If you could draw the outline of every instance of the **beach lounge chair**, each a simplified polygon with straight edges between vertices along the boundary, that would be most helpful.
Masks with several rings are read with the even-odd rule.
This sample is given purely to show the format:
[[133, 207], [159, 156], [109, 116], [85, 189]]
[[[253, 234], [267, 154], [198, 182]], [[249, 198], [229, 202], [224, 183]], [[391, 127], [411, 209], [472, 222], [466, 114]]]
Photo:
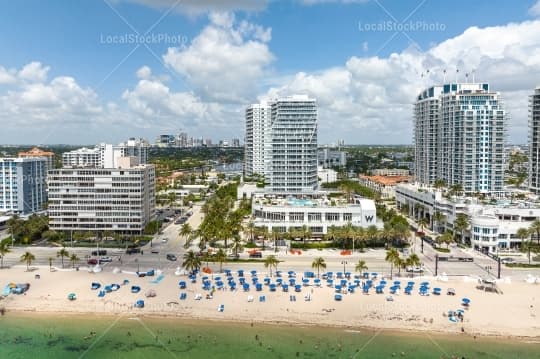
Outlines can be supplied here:
[[237, 273], [238, 277], [244, 277], [244, 270], [238, 270]]
[[98, 293], [98, 297], [101, 298], [105, 296], [106, 292], [103, 290], [102, 290]]
[[317, 279], [314, 280], [314, 285], [318, 287], [322, 286], [321, 285], [321, 280], [317, 278]]
[[256, 286], [256, 291], [262, 291], [262, 284], [260, 283], [258, 283], [254, 286]]
[[462, 301], [462, 305], [466, 307], [469, 307], [470, 305], [471, 300], [468, 298], [463, 298]]
[[301, 285], [297, 284], [296, 286], [295, 284], [295, 292], [301, 292]]
[[247, 297], [247, 301], [249, 302], [253, 302], [254, 298], [252, 295], [250, 295]]
[[447, 293], [447, 295], [453, 296], [457, 293], [455, 293], [455, 289], [453, 288], [448, 288]]
[[270, 278], [266, 277], [264, 279], [264, 283], [265, 285], [269, 285], [270, 283]]
[[136, 308], [144, 308], [145, 305], [144, 300], [137, 300], [134, 306]]
[[265, 302], [266, 298], [265, 295], [261, 295], [260, 297], [259, 295], [259, 302]]
[[335, 294], [334, 297], [335, 301], [341, 301], [342, 299], [342, 295], [340, 294]]
[[248, 283], [244, 283], [243, 286], [243, 290], [246, 292], [248, 292], [250, 288], [250, 285]]
[[186, 300], [187, 298], [187, 293], [183, 292], [180, 294], [180, 300]]
[[283, 284], [282, 287], [282, 291], [284, 292], [288, 292], [289, 285], [287, 284]]
[[394, 298], [392, 296], [388, 296], [387, 298], [386, 296], [386, 301], [394, 301]]
[[275, 292], [276, 290], [276, 284], [271, 283], [269, 286], [269, 288], [271, 292]]
[[139, 293], [141, 289], [139, 286], [132, 286], [131, 289], [131, 293]]
[[305, 295], [304, 298], [305, 301], [311, 301], [311, 296], [309, 293]]
[[120, 289], [120, 285], [116, 284], [113, 284], [110, 286], [112, 291], [116, 291]]
[[432, 294], [436, 295], [440, 295], [441, 293], [441, 288], [436, 288], [438, 287], [434, 288], [433, 289]]
[[180, 289], [185, 289], [186, 287], [186, 282], [184, 281], [180, 281], [179, 284]]
[[201, 300], [202, 298], [202, 294], [198, 293], [197, 293], [194, 298], [196, 300]]
[[376, 286], [376, 294], [383, 294], [384, 292], [384, 286], [380, 285], [378, 286]]
[[69, 293], [68, 296], [68, 300], [73, 301], [77, 299], [76, 294], [74, 293]]
[[224, 305], [222, 304], [220, 304], [218, 308], [218, 312], [223, 312], [224, 310]]
[[101, 284], [96, 282], [93, 282], [91, 285], [91, 289], [94, 290], [96, 290], [100, 288], [101, 286]]
[[302, 282], [304, 286], [309, 286], [309, 279], [305, 278], [301, 280], [303, 281]]

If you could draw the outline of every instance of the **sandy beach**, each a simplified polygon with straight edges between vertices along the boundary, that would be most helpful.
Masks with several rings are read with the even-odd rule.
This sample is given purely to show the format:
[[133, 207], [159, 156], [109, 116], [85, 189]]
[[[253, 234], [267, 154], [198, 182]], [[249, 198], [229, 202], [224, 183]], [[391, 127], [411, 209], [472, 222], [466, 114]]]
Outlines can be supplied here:
[[[99, 273], [90, 273], [82, 266], [79, 271], [67, 270], [50, 271], [48, 267], [37, 267], [29, 271], [23, 266], [0, 270], [0, 285], [2, 289], [7, 283], [30, 283], [30, 290], [22, 295], [10, 295], [0, 301], [0, 308], [4, 308], [7, 316], [12, 312], [75, 313], [81, 314], [157, 316], [264, 323], [284, 323], [299, 325], [333, 326], [351, 328], [375, 328], [411, 331], [424, 331], [467, 335], [540, 338], [540, 285], [521, 282], [503, 281], [497, 285], [503, 294], [485, 292], [476, 288], [477, 282], [458, 277], [442, 282], [433, 277], [399, 278], [404, 284], [411, 280], [416, 283], [412, 295], [399, 294], [392, 296], [394, 301], [387, 301], [388, 289], [382, 294], [376, 294], [374, 289], [364, 295], [359, 287], [354, 293], [344, 294], [341, 302], [334, 300], [335, 289], [327, 286], [323, 279], [321, 287], [303, 286], [301, 293], [295, 293], [292, 287], [287, 294], [279, 287], [272, 293], [266, 284], [259, 293], [252, 284], [249, 292], [244, 292], [240, 285], [235, 292], [228, 289], [214, 291], [212, 299], [206, 299], [207, 292], [202, 289], [200, 276], [193, 285], [185, 275], [179, 276], [166, 272], [160, 283], [151, 283], [156, 277], [141, 277], [128, 273], [113, 273], [109, 268]], [[470, 308], [465, 309], [463, 321], [452, 322], [444, 313], [462, 308], [461, 301], [465, 296], [471, 300]], [[120, 289], [98, 299], [98, 291], [90, 289], [92, 282], [98, 282], [103, 286], [116, 283], [121, 285]], [[425, 281], [442, 289], [442, 295], [421, 296], [418, 292], [419, 283]], [[134, 304], [139, 298], [145, 301], [145, 308], [135, 308]], [[153, 288], [157, 295], [152, 298], [145, 298], [145, 292]], [[141, 286], [141, 292], [136, 294], [130, 292], [131, 285]], [[268, 273], [264, 270], [257, 273], [262, 283]], [[187, 281], [187, 289], [180, 290], [178, 283], [182, 280]], [[455, 288], [456, 296], [445, 295], [448, 288]], [[77, 294], [77, 299], [71, 302], [67, 297], [72, 292]], [[188, 295], [185, 300], [178, 299], [182, 291]], [[251, 284], [251, 274], [246, 270], [245, 277]], [[303, 273], [297, 273], [297, 282], [301, 282]], [[202, 294], [202, 300], [194, 300], [197, 293]], [[265, 303], [258, 300], [261, 294], [266, 297]], [[238, 283], [237, 272], [233, 271], [234, 280]], [[217, 310], [221, 304], [224, 308], [223, 313]], [[295, 295], [296, 301], [290, 301], [290, 295]], [[311, 298], [310, 302], [305, 300], [307, 293]], [[248, 303], [248, 296], [253, 296], [253, 301]], [[129, 284], [122, 285], [125, 279], [129, 280]]]

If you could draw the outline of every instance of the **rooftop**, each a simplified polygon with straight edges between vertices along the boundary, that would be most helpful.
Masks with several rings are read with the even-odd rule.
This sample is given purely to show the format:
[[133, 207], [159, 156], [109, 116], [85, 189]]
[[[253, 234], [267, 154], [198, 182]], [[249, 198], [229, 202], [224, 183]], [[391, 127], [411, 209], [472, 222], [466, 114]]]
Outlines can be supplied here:
[[407, 183], [413, 178], [410, 176], [382, 176], [378, 175], [372, 176], [362, 175], [359, 177], [370, 180], [376, 183], [387, 186], [394, 186], [401, 183]]

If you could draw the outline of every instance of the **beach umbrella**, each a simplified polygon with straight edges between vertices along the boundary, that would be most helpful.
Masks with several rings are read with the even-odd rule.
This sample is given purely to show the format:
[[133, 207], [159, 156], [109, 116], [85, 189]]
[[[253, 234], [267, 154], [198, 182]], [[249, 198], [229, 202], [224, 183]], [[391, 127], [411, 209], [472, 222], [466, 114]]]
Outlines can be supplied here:
[[244, 270], [240, 269], [242, 270], [238, 270], [237, 273], [239, 277], [243, 277], [244, 275]]
[[250, 274], [251, 272], [251, 276], [256, 276], [257, 274], [256, 270], [251, 270]]
[[335, 294], [334, 298], [336, 301], [340, 301], [342, 300], [342, 296], [339, 294]]
[[467, 306], [470, 304], [471, 300], [468, 298], [463, 298], [462, 301], [462, 305]]
[[282, 286], [283, 293], [284, 292], [288, 292], [288, 289], [289, 285], [284, 283]]
[[301, 285], [295, 285], [295, 292], [301, 292]]
[[343, 273], [341, 272], [337, 272], [336, 275], [338, 279], [339, 277], [339, 279], [343, 277]]
[[76, 298], [76, 294], [74, 293], [69, 293], [68, 295], [68, 299], [71, 301], [75, 300]]

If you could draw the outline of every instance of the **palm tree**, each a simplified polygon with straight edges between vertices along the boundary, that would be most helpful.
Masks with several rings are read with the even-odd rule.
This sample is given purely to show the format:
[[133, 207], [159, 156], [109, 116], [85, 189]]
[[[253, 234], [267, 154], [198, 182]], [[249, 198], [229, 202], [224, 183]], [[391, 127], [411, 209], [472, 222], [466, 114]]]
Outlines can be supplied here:
[[22, 262], [26, 262], [27, 267], [27, 271], [29, 271], [29, 267], [34, 259], [35, 261], [35, 256], [31, 253], [27, 251], [22, 256], [21, 254], [20, 261]]
[[446, 244], [447, 248], [448, 249], [450, 242], [451, 244], [454, 240], [453, 234], [448, 231], [446, 231], [446, 232], [436, 238], [436, 242], [438, 245], [445, 244]]
[[391, 278], [389, 279], [392, 279], [393, 272], [393, 268], [396, 263], [400, 260], [399, 256], [399, 252], [394, 248], [389, 248], [391, 249], [387, 250], [385, 260], [390, 263], [391, 267]]
[[440, 189], [446, 186], [446, 182], [442, 179], [436, 179], [433, 184], [433, 187], [436, 189]]
[[192, 272], [199, 269], [201, 265], [201, 260], [199, 256], [192, 250], [188, 250], [183, 256], [183, 258], [182, 267], [191, 272]]
[[[421, 261], [417, 254], [413, 253], [407, 258], [406, 263], [407, 266], [416, 267], [420, 266], [421, 265]], [[412, 275], [414, 278], [414, 271], [412, 271]]]
[[194, 231], [189, 223], [184, 223], [181, 228], [179, 232], [180, 235], [186, 237], [187, 237]]
[[536, 234], [536, 236], [537, 244], [540, 245], [540, 220], [537, 219], [532, 222], [529, 228], [531, 232]]
[[242, 250], [243, 249], [242, 240], [240, 236], [238, 235], [234, 235], [233, 238], [232, 248], [234, 252], [235, 257], [239, 256], [238, 255], [238, 252]]
[[426, 217], [422, 217], [417, 221], [419, 232], [423, 232], [426, 226], [427, 227], [429, 224], [429, 222]]
[[303, 245], [305, 249], [305, 242], [306, 238], [311, 238], [312, 236], [312, 231], [305, 225], [304, 224], [301, 228], [301, 232], [303, 241]]
[[317, 276], [319, 279], [320, 273], [320, 269], [326, 269], [326, 264], [324, 258], [320, 257], [318, 257], [314, 259], [311, 265], [312, 268], [317, 269]]
[[61, 257], [62, 268], [64, 268], [64, 257], [69, 257], [69, 252], [64, 248], [63, 248], [57, 252], [57, 257]]
[[272, 277], [272, 267], [274, 267], [277, 271], [277, 266], [279, 263], [279, 261], [275, 255], [270, 255], [265, 258], [264, 263], [265, 268], [269, 268], [270, 270], [270, 277]]
[[214, 258], [220, 265], [220, 274], [222, 271], [222, 266], [225, 261], [227, 257], [227, 256], [224, 250], [220, 248], [216, 253]]
[[445, 221], [446, 217], [442, 212], [438, 211], [436, 211], [433, 216], [433, 222], [438, 224], [436, 225], [438, 226], [434, 227], [434, 228], [436, 232], [440, 232], [437, 230], [440, 228], [438, 228], [440, 224], [441, 223]]
[[246, 228], [249, 232], [250, 236], [250, 242], [253, 243], [254, 239], [255, 225], [253, 220], [250, 220], [247, 225]]
[[273, 239], [274, 239], [274, 252], [277, 252], [277, 241], [279, 238], [281, 234], [279, 229], [273, 226], [271, 234]]
[[80, 260], [78, 256], [74, 253], [72, 253], [69, 258], [71, 263], [72, 263], [72, 268], [75, 268], [75, 264]]
[[262, 250], [265, 250], [265, 240], [268, 238], [269, 234], [268, 228], [267, 226], [263, 226], [259, 228], [258, 229], [257, 231], [259, 236], [262, 237]]
[[355, 271], [361, 273], [364, 271], [368, 270], [368, 267], [365, 261], [363, 260], [359, 260], [355, 266]]
[[8, 243], [9, 243], [8, 239], [3, 239], [5, 240], [0, 241], [0, 268], [3, 268], [3, 262], [5, 255], [11, 252], [10, 248], [8, 247]]
[[[463, 242], [463, 234], [466, 229], [468, 229], [469, 225], [469, 221], [468, 217], [464, 214], [463, 213], [459, 213], [456, 218], [454, 222], [454, 235], [458, 230], [460, 233], [460, 237], [462, 244]], [[540, 220], [539, 223], [540, 225]], [[539, 229], [540, 231], [540, 226]]]

